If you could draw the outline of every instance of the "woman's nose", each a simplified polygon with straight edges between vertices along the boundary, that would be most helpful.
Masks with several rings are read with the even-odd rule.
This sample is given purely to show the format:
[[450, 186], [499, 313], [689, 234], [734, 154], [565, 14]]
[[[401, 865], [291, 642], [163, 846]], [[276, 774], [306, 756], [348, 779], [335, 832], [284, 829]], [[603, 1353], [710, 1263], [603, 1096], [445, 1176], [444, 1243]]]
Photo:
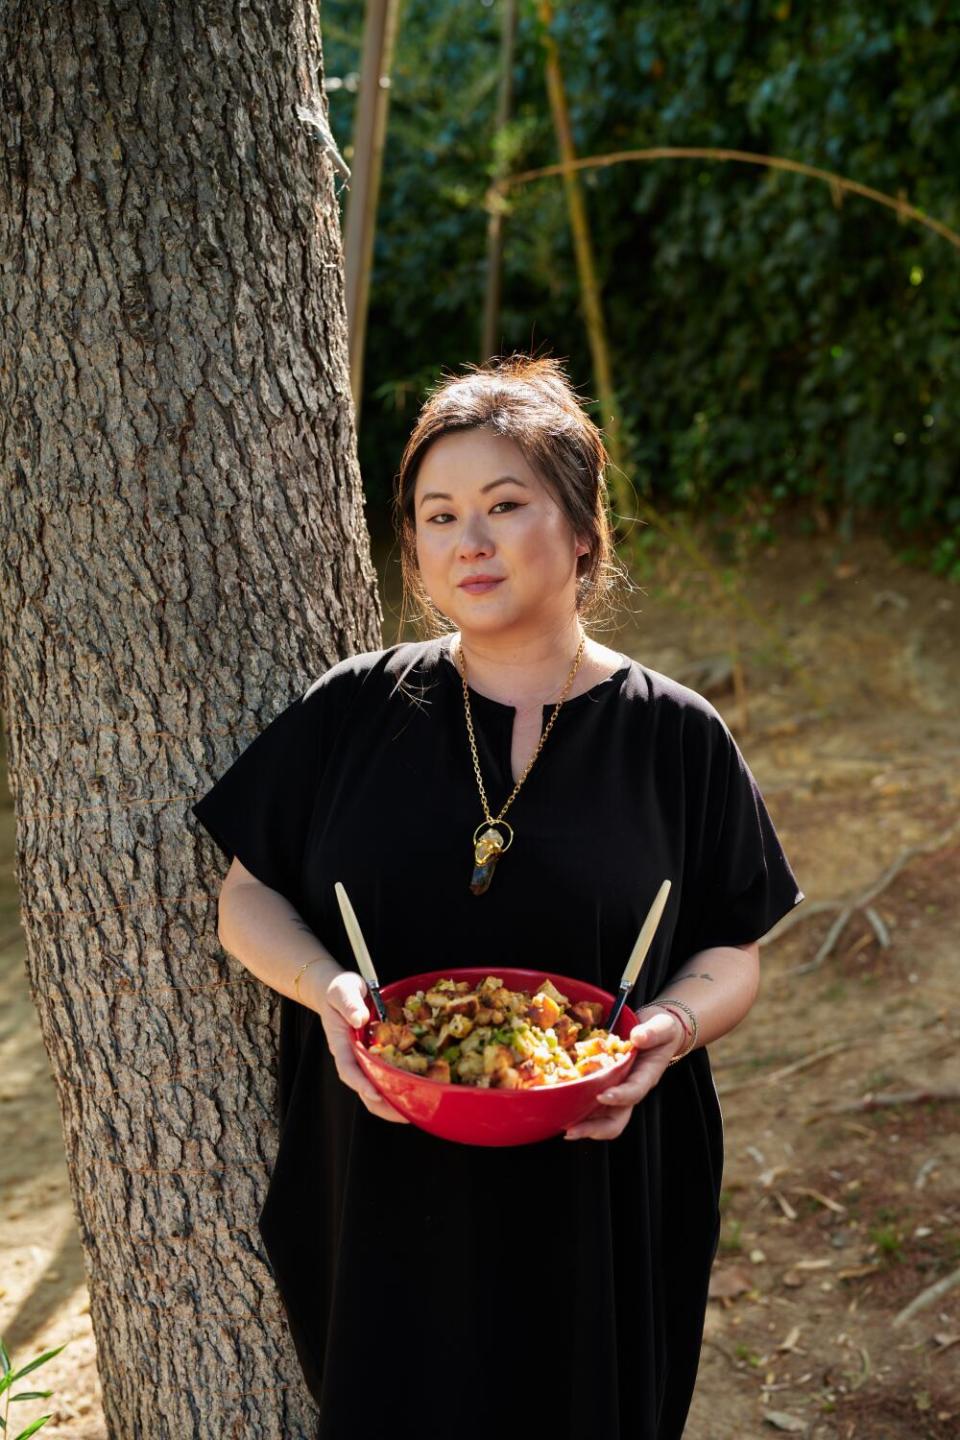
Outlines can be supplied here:
[[458, 550], [461, 557], [466, 558], [480, 554], [487, 555], [493, 551], [493, 545], [489, 530], [484, 526], [476, 522], [468, 522], [461, 533]]

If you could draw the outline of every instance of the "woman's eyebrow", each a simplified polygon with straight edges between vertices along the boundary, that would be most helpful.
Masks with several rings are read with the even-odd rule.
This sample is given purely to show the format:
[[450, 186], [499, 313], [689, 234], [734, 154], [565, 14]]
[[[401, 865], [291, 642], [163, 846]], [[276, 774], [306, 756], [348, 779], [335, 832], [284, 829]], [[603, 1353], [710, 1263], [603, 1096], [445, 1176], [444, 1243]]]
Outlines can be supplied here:
[[[529, 488], [525, 482], [517, 477], [510, 475], [505, 475], [485, 484], [481, 489], [481, 493], [485, 493], [504, 483], [514, 483], [524, 488]], [[422, 506], [427, 500], [436, 499], [451, 500], [452, 496], [444, 492], [434, 492], [426, 492], [418, 503]]]

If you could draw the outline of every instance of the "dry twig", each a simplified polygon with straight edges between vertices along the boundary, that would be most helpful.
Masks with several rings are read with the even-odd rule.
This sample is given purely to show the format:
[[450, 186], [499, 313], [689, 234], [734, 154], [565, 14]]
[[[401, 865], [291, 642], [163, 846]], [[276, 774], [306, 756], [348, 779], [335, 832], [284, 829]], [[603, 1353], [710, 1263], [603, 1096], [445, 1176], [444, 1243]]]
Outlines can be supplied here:
[[896, 1316], [891, 1323], [895, 1327], [900, 1327], [921, 1310], [932, 1304], [960, 1284], [960, 1267], [950, 1274], [933, 1283], [922, 1291], [905, 1307]]
[[839, 912], [814, 958], [782, 973], [787, 976], [808, 973], [820, 967], [832, 951], [854, 913], [861, 912], [873, 929], [881, 946], [885, 948], [890, 944], [889, 933], [882, 919], [872, 905], [872, 901], [890, 885], [908, 863], [919, 856], [933, 853], [949, 844], [960, 832], [960, 819], [938, 836], [907, 849], [885, 870], [877, 880], [858, 895], [848, 900], [827, 900], [808, 905], [804, 904], [784, 918], [764, 939], [768, 942], [781, 937], [788, 929], [815, 914], [835, 910]]
[[858, 1045], [875, 1042], [875, 1037], [864, 1037], [858, 1040], [847, 1038], [828, 1045], [766, 1075], [749, 1077], [717, 1088], [718, 1096], [725, 1096], [737, 1090], [776, 1082], [838, 1052], [851, 1049]]
[[870, 1111], [882, 1107], [928, 1102], [950, 1102], [960, 1100], [960, 1087], [945, 1087], [939, 1088], [928, 1087], [908, 1091], [869, 1093], [854, 1101], [844, 1102], [826, 1108], [807, 1118], [806, 1123], [813, 1123], [824, 1114], [833, 1114]]

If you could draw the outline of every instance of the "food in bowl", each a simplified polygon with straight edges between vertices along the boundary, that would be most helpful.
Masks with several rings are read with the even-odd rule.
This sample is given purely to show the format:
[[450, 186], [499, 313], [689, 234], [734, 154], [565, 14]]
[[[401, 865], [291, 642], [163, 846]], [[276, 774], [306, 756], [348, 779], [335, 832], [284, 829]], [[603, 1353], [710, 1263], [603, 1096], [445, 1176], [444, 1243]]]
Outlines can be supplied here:
[[437, 1082], [497, 1090], [521, 1090], [573, 1081], [614, 1066], [621, 1057], [634, 1051], [630, 1041], [609, 1033], [601, 1024], [606, 1007], [591, 999], [572, 1002], [546, 977], [536, 991], [508, 988], [501, 977], [488, 974], [480, 983], [444, 977], [388, 1003], [387, 1020], [374, 1024], [369, 1051], [395, 1067]]
[[[512, 1091], [459, 1083], [441, 1083], [390, 1063], [370, 1049], [377, 1021], [372, 1018], [353, 1030], [352, 1048], [359, 1066], [378, 1092], [413, 1125], [437, 1138], [470, 1145], [505, 1146], [532, 1143], [556, 1137], [597, 1108], [597, 1096], [612, 1085], [622, 1083], [639, 1054], [631, 1045], [630, 1052], [616, 1057], [614, 1065], [567, 1083], [536, 1085]], [[557, 971], [498, 965], [496, 971], [506, 988], [534, 996], [542, 991], [546, 978], [575, 1004], [584, 999], [594, 1003], [605, 1017], [615, 1000], [611, 993], [587, 981]], [[381, 996], [389, 1017], [395, 1024], [407, 996], [432, 989], [443, 979], [470, 983], [468, 987], [477, 989], [490, 972], [486, 965], [428, 970], [382, 985]], [[625, 1004], [616, 1023], [615, 1034], [626, 1042], [639, 1017]]]

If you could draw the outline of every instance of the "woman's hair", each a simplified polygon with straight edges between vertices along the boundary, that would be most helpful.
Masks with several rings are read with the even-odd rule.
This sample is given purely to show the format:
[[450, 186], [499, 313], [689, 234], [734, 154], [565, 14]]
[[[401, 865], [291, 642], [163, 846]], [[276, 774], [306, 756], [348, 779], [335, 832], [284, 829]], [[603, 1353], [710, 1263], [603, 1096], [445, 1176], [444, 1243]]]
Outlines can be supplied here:
[[616, 558], [607, 507], [606, 466], [611, 462], [599, 430], [585, 410], [558, 360], [515, 352], [507, 357], [496, 357], [481, 366], [465, 365], [466, 375], [448, 375], [428, 394], [403, 452], [394, 484], [393, 513], [400, 554], [403, 594], [400, 622], [401, 630], [411, 601], [421, 606], [416, 620], [433, 636], [450, 631], [450, 622], [434, 605], [425, 589], [417, 562], [414, 493], [419, 467], [429, 446], [445, 434], [482, 427], [514, 441], [565, 514], [576, 534], [587, 538], [589, 551], [577, 557], [577, 610], [582, 620], [590, 620], [612, 608], [612, 594], [625, 573]]

